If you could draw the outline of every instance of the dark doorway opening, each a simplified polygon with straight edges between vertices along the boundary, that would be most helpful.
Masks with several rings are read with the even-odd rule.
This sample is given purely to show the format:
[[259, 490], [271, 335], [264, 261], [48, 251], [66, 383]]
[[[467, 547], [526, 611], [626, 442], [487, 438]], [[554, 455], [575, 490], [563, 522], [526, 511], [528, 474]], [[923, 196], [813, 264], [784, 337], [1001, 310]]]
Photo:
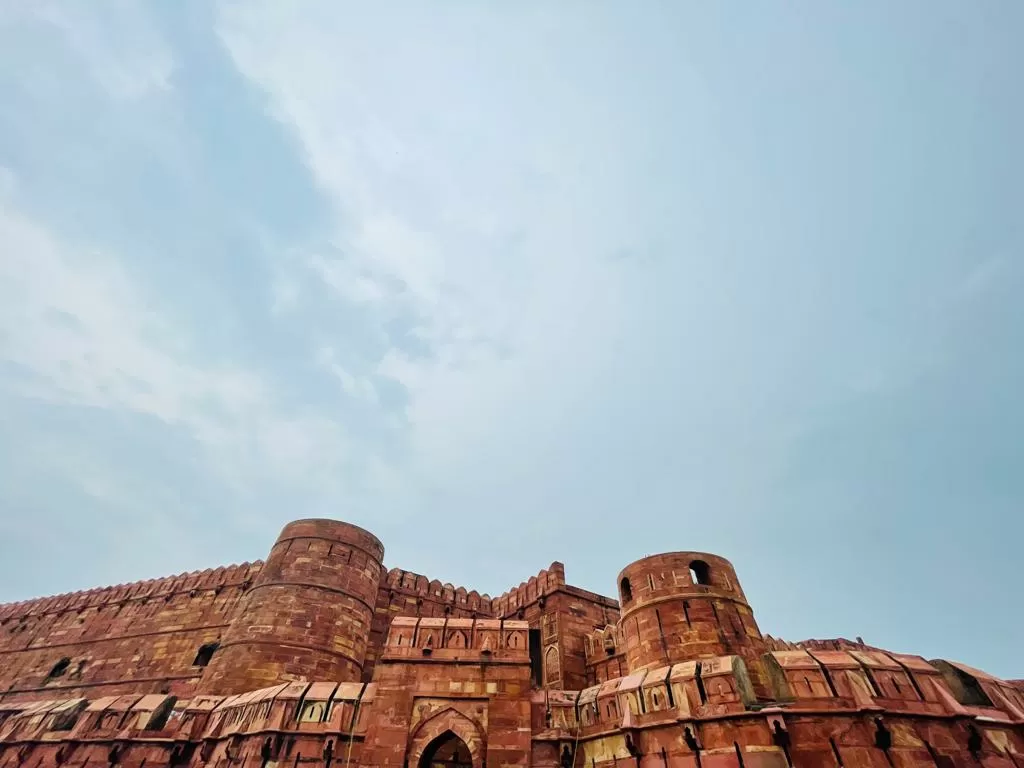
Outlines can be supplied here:
[[529, 629], [529, 652], [531, 667], [531, 681], [535, 686], [540, 687], [543, 683], [543, 663], [541, 633], [540, 629]]
[[419, 768], [472, 768], [472, 757], [468, 747], [459, 737], [450, 731], [446, 731], [428, 745], [421, 758]]

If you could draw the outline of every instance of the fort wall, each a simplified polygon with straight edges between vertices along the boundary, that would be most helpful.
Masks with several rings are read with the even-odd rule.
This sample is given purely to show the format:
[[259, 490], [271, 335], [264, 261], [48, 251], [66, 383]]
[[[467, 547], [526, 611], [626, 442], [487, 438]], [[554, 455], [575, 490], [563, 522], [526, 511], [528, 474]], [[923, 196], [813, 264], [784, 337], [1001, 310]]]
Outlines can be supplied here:
[[761, 654], [767, 649], [732, 564], [728, 560], [712, 554], [695, 552], [673, 552], [648, 557], [630, 564], [619, 574], [618, 581], [622, 608], [621, 629], [628, 669], [630, 673], [678, 662], [736, 654], [746, 659], [756, 689], [764, 698], [769, 695], [760, 664]]
[[300, 766], [394, 768], [537, 766], [543, 768], [921, 768], [1024, 768], [1024, 683], [1001, 680], [958, 662], [887, 652], [856, 639], [786, 641], [761, 634], [730, 562], [707, 553], [673, 552], [638, 560], [618, 574], [621, 602], [568, 585], [560, 562], [495, 598], [383, 565], [384, 547], [370, 532], [339, 521], [305, 519], [285, 526], [266, 561], [2, 606], [0, 610], [0, 768], [167, 768]]
[[267, 560], [80, 592], [0, 605], [0, 699], [44, 700], [55, 695], [105, 696], [140, 692], [185, 695], [255, 688], [269, 681], [328, 678], [368, 682], [372, 677], [391, 622], [396, 616], [428, 618], [484, 618], [530, 616], [531, 627], [546, 638], [545, 661], [535, 676], [539, 684], [584, 686], [588, 682], [582, 632], [618, 616], [616, 601], [566, 584], [564, 566], [557, 562], [496, 598], [398, 568], [384, 569], [382, 544], [369, 532], [338, 521], [301, 520], [284, 527]]
[[433, 618], [462, 618], [493, 617], [492, 600], [489, 595], [435, 580], [430, 580], [425, 576], [393, 567], [382, 576], [377, 596], [364, 669], [364, 679], [371, 679], [391, 621], [397, 616], [407, 616]]
[[380, 580], [384, 548], [375, 536], [356, 526], [332, 520], [299, 520], [284, 527], [252, 587], [247, 592], [199, 688], [206, 694], [254, 689], [273, 682], [326, 679], [344, 682], [361, 681]]
[[107, 696], [139, 690], [187, 695], [194, 690], [204, 671], [200, 652], [217, 644], [238, 613], [239, 605], [260, 572], [263, 563], [255, 562], [99, 589], [83, 591], [0, 606], [0, 700], [13, 697], [36, 699], [58, 696]]
[[393, 623], [373, 683], [292, 682], [232, 695], [200, 695], [187, 700], [159, 694], [0, 704], [0, 768], [113, 765], [123, 768], [292, 765], [423, 766], [422, 758], [435, 740], [454, 733], [466, 746], [468, 765], [615, 768], [620, 765], [727, 768], [830, 768], [1017, 768], [1024, 753], [1024, 700], [1014, 685], [952, 662], [934, 663], [915, 656], [851, 651], [781, 651], [768, 654], [779, 673], [771, 678], [776, 705], [758, 708], [740, 656], [728, 656], [646, 670], [579, 691], [534, 689], [529, 683], [529, 658], [522, 648], [529, 625], [521, 621], [399, 618]]

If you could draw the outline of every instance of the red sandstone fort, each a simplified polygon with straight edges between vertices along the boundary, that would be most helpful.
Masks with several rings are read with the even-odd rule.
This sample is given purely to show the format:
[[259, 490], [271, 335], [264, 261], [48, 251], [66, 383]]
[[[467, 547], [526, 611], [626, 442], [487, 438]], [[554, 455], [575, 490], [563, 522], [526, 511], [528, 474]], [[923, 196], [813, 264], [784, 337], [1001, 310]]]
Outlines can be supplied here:
[[496, 599], [385, 565], [379, 539], [358, 527], [331, 520], [301, 520], [286, 526], [265, 561], [0, 606], [0, 767], [143, 768], [210, 766], [215, 768], [384, 767], [396, 768], [537, 766], [568, 768], [925, 768], [955, 766], [1024, 768], [1024, 681], [1003, 681], [960, 663], [889, 652], [845, 640], [783, 642], [761, 633], [732, 565], [721, 556], [673, 551], [630, 564], [617, 576], [618, 601], [569, 586], [559, 562]]

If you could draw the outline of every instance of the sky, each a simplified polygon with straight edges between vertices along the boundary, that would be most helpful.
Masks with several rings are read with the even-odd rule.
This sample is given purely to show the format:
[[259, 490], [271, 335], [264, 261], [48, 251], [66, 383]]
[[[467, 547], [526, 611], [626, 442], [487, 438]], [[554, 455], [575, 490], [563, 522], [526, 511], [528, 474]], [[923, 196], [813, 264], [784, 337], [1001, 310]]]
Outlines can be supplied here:
[[898, 651], [963, 661], [1004, 677], [1024, 677], [1021, 543], [1024, 538], [1024, 95], [1024, 5], [1014, 0], [749, 3], [475, 2], [68, 2], [0, 0], [0, 601], [17, 600], [263, 558], [285, 522], [304, 517], [341, 518], [375, 532], [393, 565], [495, 596], [560, 560], [572, 585], [614, 595], [617, 571], [642, 556], [675, 549], [714, 552], [733, 561], [763, 631], [791, 640], [844, 636]]

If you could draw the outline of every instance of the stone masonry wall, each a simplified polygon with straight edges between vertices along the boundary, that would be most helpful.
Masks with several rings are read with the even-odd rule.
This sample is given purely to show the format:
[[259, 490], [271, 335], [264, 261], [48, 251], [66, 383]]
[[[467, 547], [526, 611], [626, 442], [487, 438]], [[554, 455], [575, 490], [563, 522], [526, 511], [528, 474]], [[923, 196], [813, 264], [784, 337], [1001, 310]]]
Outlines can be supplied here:
[[101, 697], [142, 690], [186, 696], [194, 690], [204, 669], [194, 664], [202, 646], [218, 642], [237, 614], [239, 603], [261, 570], [261, 563], [257, 562], [0, 606], [0, 700], [16, 697], [20, 699], [41, 699], [65, 696]]
[[755, 706], [741, 656], [729, 656], [647, 670], [577, 692], [531, 688], [525, 642], [528, 624], [520, 621], [398, 618], [394, 622], [373, 683], [301, 682], [234, 694], [177, 699], [163, 695], [54, 700], [40, 703], [0, 703], [0, 768], [97, 768], [201, 768], [348, 768], [427, 768], [422, 759], [434, 741], [452, 733], [466, 745], [474, 768], [620, 768], [1020, 768], [1024, 755], [1024, 701], [1015, 685], [953, 662], [929, 663], [919, 657], [874, 652], [792, 651], [772, 652], [772, 706]]
[[559, 562], [495, 599], [383, 564], [383, 547], [371, 533], [339, 521], [303, 520], [286, 526], [266, 561], [0, 607], [0, 768], [429, 768], [439, 762], [454, 768], [1014, 768], [1024, 768], [1024, 682], [1002, 680], [957, 662], [893, 653], [845, 639], [789, 642], [761, 634], [730, 562], [714, 555], [688, 552], [658, 554], [629, 565], [617, 577], [624, 604], [568, 585]]
[[[286, 526], [265, 563], [261, 561], [4, 605], [0, 605], [0, 699], [47, 700], [59, 696], [93, 697], [137, 693], [163, 693], [179, 696], [258, 687], [271, 680], [331, 678], [370, 681], [392, 620], [396, 615], [423, 618], [480, 618], [529, 616], [530, 627], [544, 636], [544, 659], [541, 676], [548, 687], [582, 687], [588, 682], [582, 633], [618, 616], [616, 601], [566, 585], [563, 565], [557, 562], [497, 598], [397, 568], [387, 570], [379, 562], [384, 549], [372, 534], [338, 521], [299, 521]], [[330, 661], [353, 656], [348, 673]], [[339, 604], [347, 599], [349, 608], [339, 613]], [[346, 648], [337, 645], [340, 637], [348, 637]], [[261, 642], [261, 634], [273, 638], [270, 644]], [[318, 631], [323, 635], [319, 641], [309, 639]], [[284, 637], [292, 628], [294, 639]]]
[[257, 578], [245, 596], [239, 610], [199, 688], [206, 693], [222, 693], [259, 688], [276, 682], [320, 679], [350, 682], [361, 681], [385, 549], [375, 536], [356, 526], [332, 520], [300, 520], [285, 526]]

